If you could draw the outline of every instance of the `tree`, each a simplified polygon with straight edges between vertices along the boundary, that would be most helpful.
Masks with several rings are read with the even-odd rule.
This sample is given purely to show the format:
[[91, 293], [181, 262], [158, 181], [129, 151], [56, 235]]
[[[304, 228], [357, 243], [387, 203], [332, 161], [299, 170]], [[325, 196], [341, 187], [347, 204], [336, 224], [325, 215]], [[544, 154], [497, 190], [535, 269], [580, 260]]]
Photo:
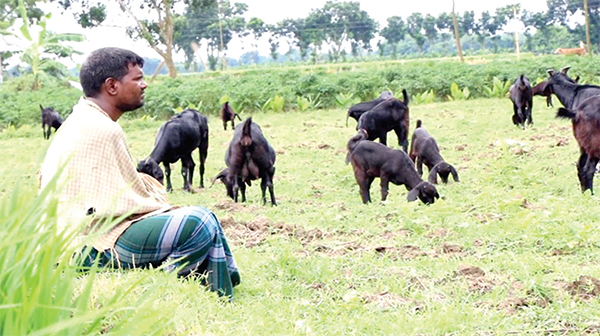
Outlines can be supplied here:
[[245, 30], [245, 20], [242, 16], [247, 10], [247, 5], [242, 3], [234, 3], [232, 6], [229, 1], [203, 0], [197, 3], [195, 7], [188, 7], [184, 15], [176, 18], [176, 25], [177, 29], [174, 36], [174, 43], [177, 49], [184, 51], [187, 65], [196, 68], [195, 61], [196, 51], [200, 50], [200, 46], [206, 46], [206, 54], [208, 62], [208, 68], [215, 71], [219, 60], [223, 58], [228, 45], [235, 35], [241, 35]]
[[429, 45], [432, 46], [434, 43], [438, 35], [438, 33], [436, 25], [436, 21], [437, 21], [435, 17], [429, 14], [427, 14], [424, 19], [423, 22], [423, 26], [425, 34], [425, 35], [429, 41]]
[[343, 46], [346, 42], [354, 43], [356, 48], [360, 45], [369, 49], [371, 39], [373, 39], [377, 28], [376, 23], [368, 14], [366, 11], [360, 9], [360, 3], [356, 2], [339, 2], [327, 1], [322, 9], [313, 9], [306, 20], [311, 29], [320, 31], [322, 35], [317, 33], [313, 34], [313, 43], [320, 44], [317, 42], [324, 41], [330, 45], [332, 54], [334, 61], [338, 61], [340, 57]]
[[393, 16], [387, 19], [387, 26], [382, 29], [380, 35], [384, 37], [392, 49], [392, 58], [395, 59], [397, 58], [398, 43], [403, 40], [406, 34], [407, 30], [406, 24], [401, 17], [397, 16]]
[[40, 73], [62, 73], [66, 71], [65, 66], [57, 62], [54, 58], [59, 58], [70, 57], [74, 54], [82, 54], [70, 46], [64, 44], [61, 42], [82, 42], [85, 38], [83, 35], [70, 33], [62, 34], [55, 34], [47, 31], [46, 26], [48, 21], [51, 17], [51, 13], [41, 16], [38, 24], [40, 30], [37, 36], [32, 36], [26, 7], [23, 0], [19, 0], [19, 12], [23, 22], [20, 31], [23, 37], [31, 43], [23, 52], [21, 60], [29, 65], [34, 76], [33, 89], [39, 88], [40, 84]]
[[[244, 34], [247, 35], [252, 35], [254, 43], [252, 45], [256, 51], [258, 48], [258, 42], [263, 34], [267, 32], [267, 27], [262, 19], [256, 17], [252, 17], [248, 22], [246, 26], [246, 30]], [[258, 58], [253, 62], [258, 64]]]
[[410, 36], [414, 39], [419, 49], [419, 52], [422, 53], [423, 51], [423, 46], [426, 40], [426, 38], [423, 33], [424, 21], [423, 17], [421, 13], [412, 13], [407, 19], [407, 31]]

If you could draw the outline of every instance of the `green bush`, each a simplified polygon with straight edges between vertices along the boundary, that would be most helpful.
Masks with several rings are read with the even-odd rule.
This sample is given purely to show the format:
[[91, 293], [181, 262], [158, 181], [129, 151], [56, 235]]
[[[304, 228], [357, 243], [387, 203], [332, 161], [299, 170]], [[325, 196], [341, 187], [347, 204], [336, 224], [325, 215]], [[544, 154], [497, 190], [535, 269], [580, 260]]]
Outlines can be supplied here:
[[[361, 101], [371, 100], [385, 90], [396, 92], [406, 89], [410, 95], [421, 98], [435, 92], [435, 100], [441, 100], [504, 96], [507, 87], [519, 74], [526, 74], [530, 79], [547, 77], [546, 69], [551, 68], [560, 69], [569, 64], [572, 69], [570, 73], [573, 77], [579, 75], [582, 83], [598, 83], [600, 70], [600, 57], [592, 56], [569, 58], [567, 63], [562, 55], [549, 55], [537, 56], [522, 53], [520, 60], [512, 55], [491, 55], [467, 57], [464, 64], [453, 58], [443, 59], [423, 59], [342, 64], [330, 64], [289, 68], [281, 67], [262, 68], [181, 76], [177, 78], [159, 77], [146, 89], [146, 102], [143, 108], [125, 115], [127, 117], [137, 117], [145, 115], [164, 120], [172, 116], [174, 110], [196, 106], [202, 114], [217, 115], [224, 95], [228, 98], [238, 112], [250, 112], [264, 109], [280, 111], [293, 107], [293, 102], [302, 110], [296, 97], [307, 98], [312, 108], [335, 108], [340, 106], [340, 94], [349, 95]], [[63, 116], [67, 115], [82, 93], [58, 80], [46, 82], [40, 90], [28, 91], [28, 76], [11, 80], [0, 86], [0, 125], [18, 125], [40, 123], [39, 104], [54, 106]], [[265, 102], [277, 97], [285, 102], [284, 109], [265, 106]], [[460, 88], [460, 95], [455, 88]]]

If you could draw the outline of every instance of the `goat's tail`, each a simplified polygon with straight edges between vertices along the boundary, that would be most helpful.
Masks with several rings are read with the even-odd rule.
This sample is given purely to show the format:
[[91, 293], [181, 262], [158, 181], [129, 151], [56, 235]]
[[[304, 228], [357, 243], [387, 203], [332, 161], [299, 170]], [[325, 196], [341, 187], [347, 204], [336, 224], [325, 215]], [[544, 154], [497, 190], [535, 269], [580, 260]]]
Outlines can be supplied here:
[[366, 130], [364, 129], [359, 129], [357, 134], [350, 138], [347, 144], [347, 148], [349, 153], [352, 153], [357, 146], [359, 142], [367, 139], [368, 138], [368, 134]]
[[240, 143], [243, 147], [247, 147], [251, 145], [252, 143], [251, 127], [252, 123], [252, 117], [250, 117], [244, 121], [242, 128], [242, 136], [240, 142]]
[[417, 120], [416, 124], [416, 128], [420, 128], [422, 126], [422, 122], [419, 118], [419, 120]]
[[556, 118], [571, 119], [571, 120], [575, 118], [576, 114], [576, 113], [569, 110], [565, 108], [559, 108], [556, 114]]

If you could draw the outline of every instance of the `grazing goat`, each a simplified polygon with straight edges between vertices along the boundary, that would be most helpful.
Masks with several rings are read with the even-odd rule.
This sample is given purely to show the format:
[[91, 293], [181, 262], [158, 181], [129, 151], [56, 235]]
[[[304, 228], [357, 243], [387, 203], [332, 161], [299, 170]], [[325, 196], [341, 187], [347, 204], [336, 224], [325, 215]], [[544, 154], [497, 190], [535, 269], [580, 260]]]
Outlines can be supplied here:
[[582, 192], [585, 192], [588, 188], [593, 196], [593, 177], [598, 163], [600, 159], [600, 96], [596, 95], [589, 98], [580, 103], [576, 108], [571, 109], [563, 108], [559, 108], [556, 116], [560, 118], [572, 119], [574, 135], [580, 147], [580, 157], [577, 164], [578, 176], [580, 183]]
[[348, 118], [351, 117], [358, 122], [359, 119], [362, 114], [372, 109], [380, 103], [386, 100], [394, 97], [392, 92], [387, 91], [383, 91], [377, 99], [370, 101], [359, 103], [352, 106], [348, 110], [346, 122], [346, 126], [348, 126]]
[[190, 191], [193, 184], [193, 173], [195, 165], [191, 154], [197, 148], [199, 149], [200, 171], [200, 188], [204, 188], [204, 177], [205, 165], [208, 149], [208, 125], [207, 118], [202, 116], [197, 110], [187, 109], [172, 118], [161, 126], [156, 137], [155, 146], [153, 150], [148, 158], [139, 162], [136, 170], [147, 174], [156, 178], [159, 182], [163, 183], [163, 173], [158, 163], [163, 163], [165, 170], [167, 181], [167, 191], [172, 191], [170, 164], [175, 162], [181, 159], [182, 165], [182, 174], [184, 181], [184, 190]]
[[54, 128], [56, 132], [61, 125], [63, 121], [59, 114], [51, 107], [44, 108], [40, 103], [41, 114], [43, 133], [45, 139], [49, 139], [51, 134], [51, 128]]
[[[547, 81], [542, 81], [533, 87], [532, 90], [533, 96], [538, 95], [547, 97], [546, 98], [547, 107], [553, 107], [552, 98], [551, 96], [552, 94], [550, 87], [547, 86]], [[575, 79], [572, 79], [573, 83], [578, 83], [580, 78], [578, 75]], [[571, 80], [568, 76], [566, 77], [570, 80]]]
[[580, 42], [580, 47], [578, 48], [557, 48], [554, 52], [554, 54], [573, 55], [583, 55], [587, 54], [587, 51], [585, 45], [581, 40]]
[[371, 110], [364, 113], [358, 121], [357, 130], [363, 129], [366, 132], [368, 140], [374, 140], [378, 138], [383, 145], [387, 145], [387, 133], [393, 129], [398, 138], [398, 143], [406, 153], [408, 146], [409, 110], [408, 105], [408, 95], [406, 90], [402, 90], [404, 101], [393, 98], [383, 101]]
[[514, 113], [512, 119], [514, 124], [518, 126], [519, 125], [524, 128], [526, 120], [529, 125], [533, 124], [532, 117], [533, 93], [529, 80], [522, 73], [513, 83], [509, 90], [510, 95], [509, 96], [513, 104]]
[[236, 113], [235, 113], [233, 109], [229, 104], [230, 103], [226, 102], [225, 103], [224, 102], [220, 111], [220, 116], [223, 123], [224, 130], [227, 130], [227, 122], [231, 120], [232, 128], [233, 129], [235, 129], [235, 117], [237, 117], [241, 122], [241, 117]]
[[359, 133], [351, 138], [348, 143], [347, 148], [349, 153], [348, 158], [352, 164], [356, 181], [360, 188], [360, 192], [363, 203], [367, 203], [371, 201], [370, 194], [370, 187], [375, 177], [380, 177], [381, 193], [381, 198], [384, 202], [388, 195], [388, 188], [389, 182], [398, 185], [404, 185], [409, 191], [407, 197], [408, 201], [415, 201], [418, 197], [424, 204], [432, 204], [439, 195], [434, 185], [422, 180], [415, 168], [414, 164], [406, 153], [400, 150], [394, 150], [382, 144], [367, 140], [367, 135], [364, 130], [359, 130]]
[[416, 128], [411, 139], [410, 157], [416, 165], [419, 176], [422, 176], [423, 172], [423, 163], [429, 168], [429, 174], [428, 181], [433, 184], [437, 184], [437, 175], [439, 174], [443, 183], [448, 183], [448, 177], [451, 173], [456, 182], [459, 182], [458, 174], [453, 166], [445, 162], [440, 153], [439, 148], [435, 140], [422, 125], [421, 120], [417, 120]]
[[273, 178], [275, 170], [274, 164], [276, 159], [276, 153], [265, 138], [259, 125], [253, 122], [251, 117], [236, 127], [234, 134], [225, 155], [225, 161], [227, 168], [220, 172], [215, 179], [219, 179], [225, 183], [227, 190], [227, 194], [236, 202], [238, 202], [238, 192], [241, 192], [242, 198], [241, 202], [246, 202], [245, 190], [246, 184], [251, 185], [252, 180], [261, 179], [261, 185], [263, 204], [267, 203], [266, 194], [266, 190], [268, 187], [272, 205], [277, 205], [274, 193], [273, 182]]

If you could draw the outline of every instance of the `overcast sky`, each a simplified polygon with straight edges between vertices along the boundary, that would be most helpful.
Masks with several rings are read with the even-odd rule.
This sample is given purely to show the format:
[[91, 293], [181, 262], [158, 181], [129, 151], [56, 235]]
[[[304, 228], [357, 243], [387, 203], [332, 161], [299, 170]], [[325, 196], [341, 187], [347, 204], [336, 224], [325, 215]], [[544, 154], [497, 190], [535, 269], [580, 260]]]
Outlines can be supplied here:
[[[118, 10], [117, 6], [110, 7], [111, 3], [116, 4], [116, 0], [109, 0], [105, 2], [109, 5], [109, 16], [105, 27], [84, 30], [77, 25], [71, 14], [62, 14], [57, 10], [53, 10], [53, 16], [48, 25], [49, 30], [60, 33], [67, 32], [77, 32], [85, 34], [87, 38], [86, 42], [78, 44], [76, 48], [86, 54], [93, 50], [101, 47], [112, 46], [127, 48], [135, 51], [141, 55], [154, 58], [161, 58], [145, 42], [134, 42], [126, 36], [124, 27], [132, 24], [132, 20]], [[452, 0], [420, 0], [413, 1], [399, 0], [358, 0], [361, 6], [372, 18], [379, 22], [380, 28], [386, 25], [386, 18], [397, 15], [405, 18], [415, 11], [424, 14], [431, 14], [435, 16], [443, 12], [452, 12]], [[248, 4], [247, 18], [258, 17], [267, 23], [274, 24], [286, 18], [297, 18], [306, 17], [312, 9], [322, 7], [326, 1], [319, 0], [282, 1], [265, 0], [230, 0], [234, 2], [238, 1]], [[546, 0], [497, 0], [493, 1], [479, 0], [475, 1], [455, 0], [457, 13], [473, 10], [478, 13], [486, 10], [492, 12], [497, 8], [511, 4], [520, 3], [522, 8], [536, 12], [547, 10]], [[227, 56], [237, 58], [251, 47], [249, 42], [244, 43], [234, 40], [230, 44]], [[81, 62], [86, 55], [74, 58], [76, 62]], [[182, 57], [180, 54], [175, 60], [182, 61]], [[267, 54], [269, 50], [263, 50], [261, 54]], [[279, 43], [283, 47], [284, 43]]]

